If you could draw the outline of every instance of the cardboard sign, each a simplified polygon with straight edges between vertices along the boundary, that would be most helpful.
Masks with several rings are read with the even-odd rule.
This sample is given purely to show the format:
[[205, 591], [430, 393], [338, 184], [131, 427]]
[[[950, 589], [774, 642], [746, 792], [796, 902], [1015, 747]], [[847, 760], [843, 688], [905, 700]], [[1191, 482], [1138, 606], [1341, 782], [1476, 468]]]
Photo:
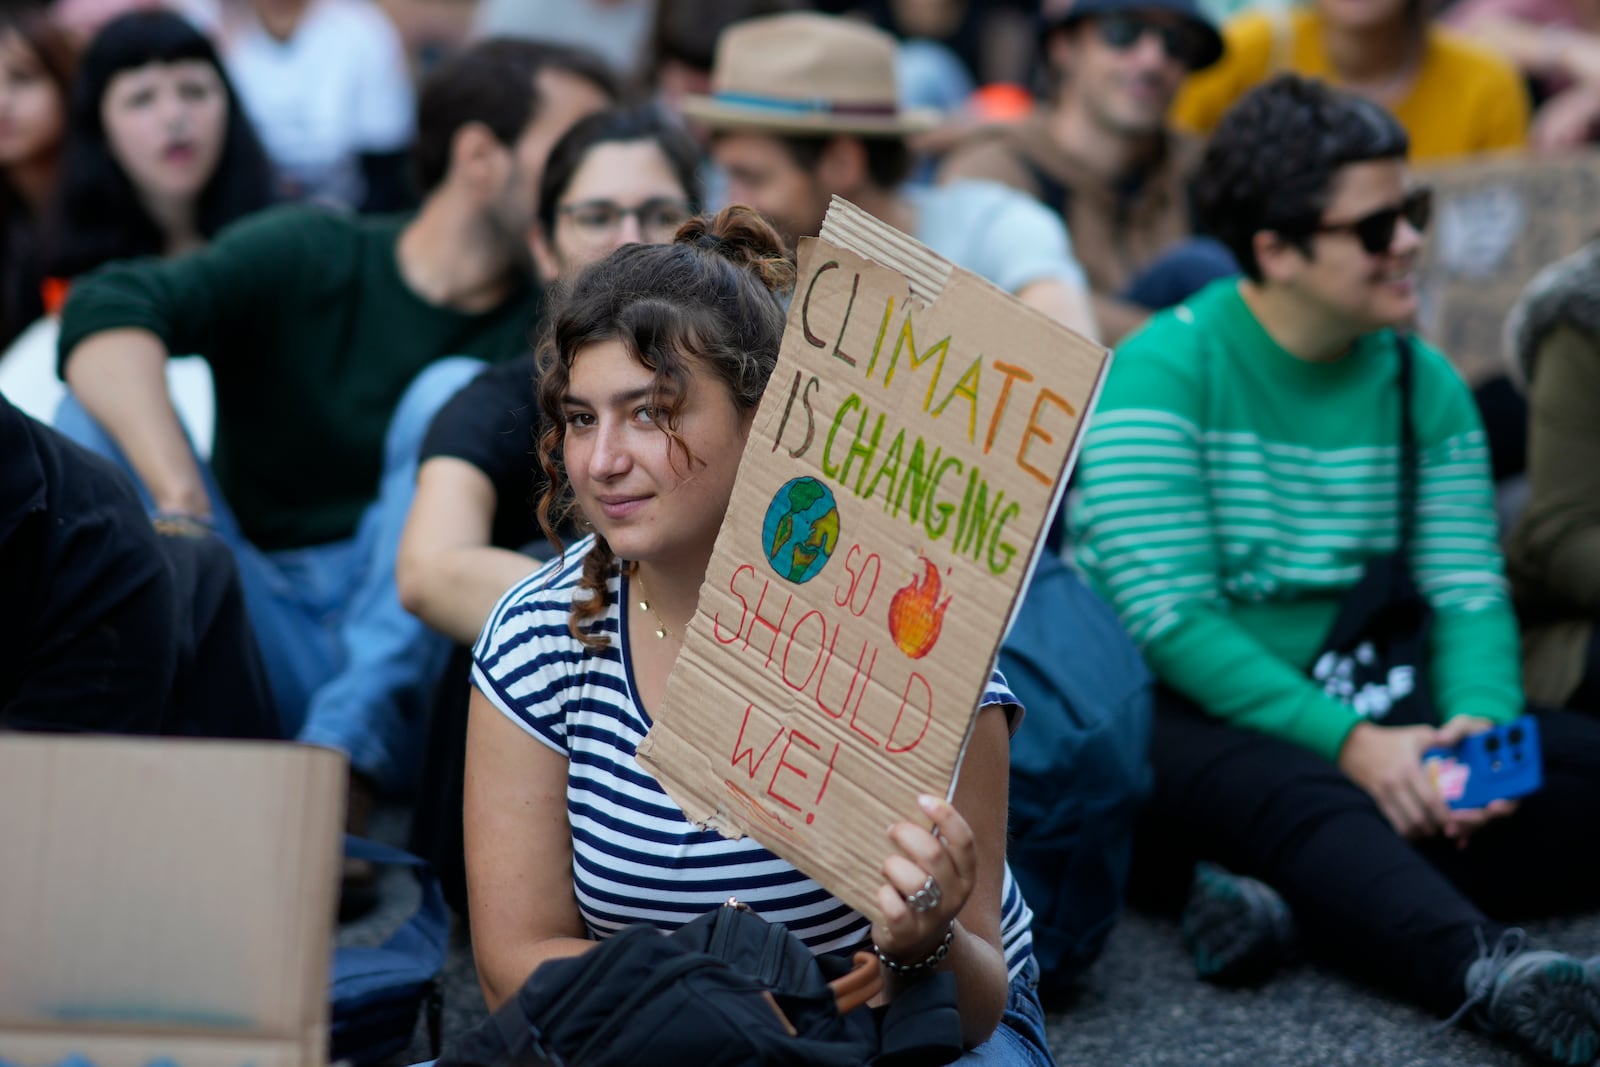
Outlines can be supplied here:
[[288, 743], [13, 735], [0, 738], [0, 1019], [0, 1060], [32, 1067], [51, 1067], [74, 1053], [101, 1067], [142, 1067], [163, 1059], [187, 1067], [318, 1067], [325, 1062], [328, 1036], [328, 965], [340, 870], [346, 759], [332, 750]]
[[1435, 189], [1435, 214], [1420, 271], [1422, 294], [1421, 333], [1447, 354], [1464, 378], [1474, 387], [1507, 371], [1502, 337], [1506, 318], [1525, 286], [1541, 268], [1573, 252], [1595, 234], [1593, 207], [1600, 199], [1600, 153], [1590, 152], [1557, 159], [1505, 155], [1421, 171], [1418, 178]]
[[747, 834], [812, 877], [851, 907], [873, 917], [890, 823], [910, 819], [928, 823], [914, 802], [919, 793], [948, 796], [999, 646], [1108, 365], [1109, 353], [837, 198], [819, 239], [802, 242], [797, 281], [779, 359], [758, 412], [692, 623], [639, 760], [693, 820], [733, 837]]

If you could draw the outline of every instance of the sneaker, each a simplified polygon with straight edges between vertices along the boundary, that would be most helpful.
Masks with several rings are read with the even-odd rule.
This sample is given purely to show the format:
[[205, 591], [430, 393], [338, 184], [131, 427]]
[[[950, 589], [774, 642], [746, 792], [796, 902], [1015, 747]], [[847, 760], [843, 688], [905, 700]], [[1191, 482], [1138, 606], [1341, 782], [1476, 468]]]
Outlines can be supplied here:
[[1480, 938], [1480, 956], [1467, 967], [1466, 980], [1468, 998], [1451, 1023], [1473, 1008], [1485, 1029], [1546, 1063], [1580, 1067], [1590, 1064], [1600, 1055], [1600, 969], [1563, 952], [1525, 949], [1525, 932], [1515, 928], [1504, 931], [1492, 952]]
[[1183, 944], [1193, 956], [1198, 977], [1206, 981], [1227, 986], [1262, 981], [1293, 956], [1295, 929], [1292, 913], [1277, 892], [1258, 880], [1233, 874], [1213, 863], [1198, 863], [1181, 924]]

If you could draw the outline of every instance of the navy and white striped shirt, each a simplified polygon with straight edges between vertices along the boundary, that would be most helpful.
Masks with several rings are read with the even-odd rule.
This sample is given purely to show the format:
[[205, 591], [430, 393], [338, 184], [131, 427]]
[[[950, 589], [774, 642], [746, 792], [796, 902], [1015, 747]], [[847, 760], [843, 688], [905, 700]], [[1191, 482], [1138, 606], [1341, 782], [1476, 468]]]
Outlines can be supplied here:
[[[713, 830], [698, 830], [635, 759], [636, 747], [651, 726], [638, 701], [625, 653], [629, 637], [620, 605], [625, 602], [621, 573], [610, 576], [610, 605], [598, 625], [612, 643], [599, 651], [586, 648], [569, 633], [568, 620], [591, 538], [586, 538], [512, 588], [495, 608], [474, 650], [473, 681], [486, 698], [532, 737], [569, 758], [568, 813], [572, 835], [575, 897], [591, 936], [601, 938], [637, 922], [672, 930], [735, 896], [769, 921], [781, 922], [817, 953], [851, 950], [869, 937], [869, 922], [799, 871], [749, 838], [728, 840]], [[1002, 903], [1002, 940], [1009, 971], [1014, 978], [1032, 952], [1031, 913], [1006, 867]], [[998, 671], [983, 696], [984, 706], [1017, 704]]]

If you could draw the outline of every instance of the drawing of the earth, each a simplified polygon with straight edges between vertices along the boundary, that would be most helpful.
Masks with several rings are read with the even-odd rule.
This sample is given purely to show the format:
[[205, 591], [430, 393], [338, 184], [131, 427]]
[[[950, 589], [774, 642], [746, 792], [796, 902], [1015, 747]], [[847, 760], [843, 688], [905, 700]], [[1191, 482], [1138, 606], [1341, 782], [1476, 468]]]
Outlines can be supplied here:
[[821, 572], [838, 544], [840, 521], [834, 496], [826, 486], [812, 477], [798, 477], [784, 484], [775, 495], [766, 513], [762, 531], [764, 554], [778, 575], [796, 584], [807, 582]]

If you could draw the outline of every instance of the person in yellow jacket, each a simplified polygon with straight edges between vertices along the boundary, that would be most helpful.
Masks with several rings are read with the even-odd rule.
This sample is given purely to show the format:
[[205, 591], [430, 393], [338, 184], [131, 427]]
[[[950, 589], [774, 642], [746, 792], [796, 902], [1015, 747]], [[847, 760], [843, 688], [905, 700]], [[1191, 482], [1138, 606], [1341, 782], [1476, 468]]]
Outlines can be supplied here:
[[1237, 17], [1224, 27], [1225, 55], [1219, 63], [1189, 78], [1173, 108], [1174, 124], [1195, 133], [1208, 134], [1238, 97], [1275, 74], [1286, 71], [1321, 79], [1385, 106], [1398, 119], [1410, 137], [1412, 162], [1425, 164], [1477, 153], [1524, 147], [1529, 123], [1528, 89], [1514, 68], [1499, 56], [1449, 30], [1431, 24], [1423, 0], [1315, 0], [1311, 5], [1286, 12], [1253, 12]]

